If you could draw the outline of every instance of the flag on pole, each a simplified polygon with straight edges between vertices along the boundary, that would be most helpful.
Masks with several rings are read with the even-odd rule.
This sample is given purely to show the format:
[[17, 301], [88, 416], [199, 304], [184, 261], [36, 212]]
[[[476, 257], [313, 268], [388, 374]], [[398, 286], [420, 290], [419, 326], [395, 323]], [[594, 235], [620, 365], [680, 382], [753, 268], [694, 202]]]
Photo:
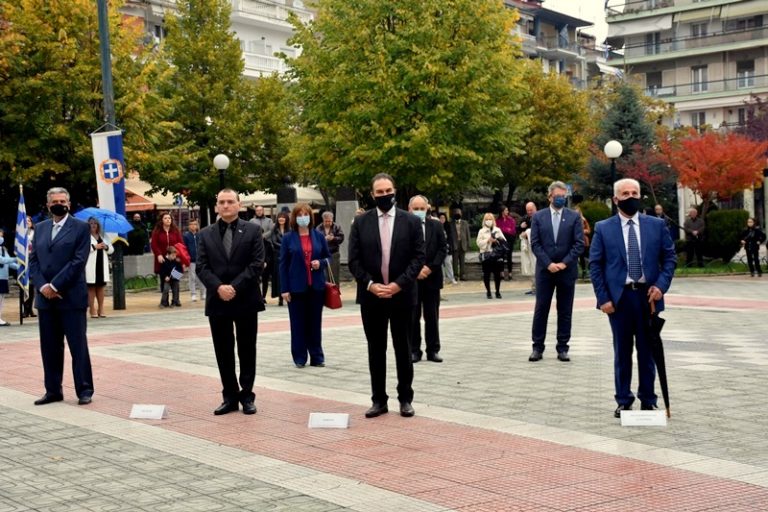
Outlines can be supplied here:
[[27, 221], [27, 217], [23, 192], [23, 186], [19, 185], [20, 196], [18, 206], [14, 247], [18, 265], [17, 274], [17, 281], [24, 294], [25, 300], [29, 295], [29, 274], [28, 270], [29, 248]]
[[[126, 212], [125, 179], [125, 169], [122, 138], [122, 130], [91, 133], [93, 154], [95, 168], [99, 207], [118, 213], [125, 216]], [[124, 242], [126, 233], [110, 233], [112, 240], [122, 238]]]

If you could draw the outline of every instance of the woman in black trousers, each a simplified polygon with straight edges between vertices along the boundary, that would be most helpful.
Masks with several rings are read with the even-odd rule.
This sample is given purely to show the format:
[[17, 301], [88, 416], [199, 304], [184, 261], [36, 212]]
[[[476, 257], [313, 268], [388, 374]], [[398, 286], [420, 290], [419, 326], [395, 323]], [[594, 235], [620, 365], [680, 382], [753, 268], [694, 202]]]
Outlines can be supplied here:
[[745, 249], [747, 257], [747, 261], [751, 276], [754, 277], [756, 272], [762, 278], [762, 271], [759, 256], [759, 250], [760, 246], [766, 239], [766, 234], [762, 231], [754, 218], [747, 219], [747, 228], [742, 232], [741, 239], [741, 244]]

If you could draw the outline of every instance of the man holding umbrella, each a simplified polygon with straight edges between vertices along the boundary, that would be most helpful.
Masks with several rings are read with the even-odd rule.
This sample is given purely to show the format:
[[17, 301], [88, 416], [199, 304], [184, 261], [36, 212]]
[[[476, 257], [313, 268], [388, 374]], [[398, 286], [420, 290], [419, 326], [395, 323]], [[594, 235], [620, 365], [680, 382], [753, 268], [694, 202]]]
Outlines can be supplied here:
[[620, 417], [621, 410], [631, 410], [635, 397], [631, 390], [633, 343], [637, 350], [639, 381], [637, 397], [640, 401], [642, 410], [656, 409], [657, 396], [654, 391], [655, 367], [650, 344], [650, 304], [655, 303], [656, 312], [664, 309], [663, 295], [670, 287], [676, 264], [676, 255], [673, 242], [663, 220], [638, 213], [641, 206], [639, 182], [630, 178], [615, 181], [613, 202], [618, 205], [618, 214], [596, 224], [590, 250], [590, 274], [599, 309], [608, 315], [613, 335], [616, 409], [615, 417]]

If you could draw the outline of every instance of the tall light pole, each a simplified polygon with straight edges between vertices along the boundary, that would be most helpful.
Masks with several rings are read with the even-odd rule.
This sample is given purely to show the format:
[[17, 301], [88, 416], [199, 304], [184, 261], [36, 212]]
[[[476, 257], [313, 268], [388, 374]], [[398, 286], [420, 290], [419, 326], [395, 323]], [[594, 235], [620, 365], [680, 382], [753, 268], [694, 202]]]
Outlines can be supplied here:
[[[622, 155], [623, 149], [621, 143], [615, 140], [609, 140], [604, 147], [604, 153], [611, 161], [611, 190], [613, 190], [613, 186], [616, 180], [616, 167], [615, 160]], [[612, 214], [617, 214], [617, 206], [612, 200]]]
[[213, 162], [214, 167], [218, 170], [219, 174], [219, 190], [223, 189], [225, 185], [225, 172], [230, 164], [230, 160], [228, 156], [224, 154], [219, 154], [214, 157]]

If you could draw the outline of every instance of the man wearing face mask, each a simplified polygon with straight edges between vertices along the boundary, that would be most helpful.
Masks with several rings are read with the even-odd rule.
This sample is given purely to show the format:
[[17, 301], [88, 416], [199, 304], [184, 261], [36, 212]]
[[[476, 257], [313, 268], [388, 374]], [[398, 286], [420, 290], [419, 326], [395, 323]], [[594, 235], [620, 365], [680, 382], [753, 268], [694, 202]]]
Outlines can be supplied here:
[[583, 224], [580, 214], [566, 207], [567, 186], [562, 182], [556, 181], [549, 184], [549, 193], [550, 207], [537, 212], [532, 216], [530, 239], [532, 250], [536, 257], [536, 300], [532, 330], [533, 349], [528, 361], [540, 361], [545, 348], [546, 327], [553, 296], [556, 292], [557, 306], [557, 359], [563, 362], [570, 362], [568, 342], [571, 336], [571, 323], [576, 281], [578, 277], [578, 257], [584, 251]]
[[52, 218], [37, 224], [30, 255], [30, 275], [37, 290], [36, 303], [39, 319], [40, 344], [44, 373], [45, 393], [34, 405], [43, 405], [63, 400], [62, 384], [64, 360], [64, 338], [66, 337], [72, 359], [74, 383], [79, 405], [91, 404], [94, 389], [91, 364], [86, 337], [86, 311], [88, 304], [88, 293], [85, 276], [85, 268], [90, 250], [90, 229], [88, 224], [69, 215], [70, 197], [66, 189], [55, 186], [47, 192], [47, 205]]
[[349, 241], [349, 268], [357, 283], [357, 300], [360, 305], [362, 320], [368, 346], [368, 358], [372, 389], [372, 407], [364, 414], [368, 418], [377, 417], [388, 412], [386, 385], [387, 330], [390, 329], [396, 362], [398, 382], [397, 390], [401, 416], [410, 417], [415, 414], [411, 404], [413, 397], [413, 366], [409, 342], [409, 331], [417, 298], [416, 281], [425, 264], [424, 236], [420, 220], [415, 216], [395, 207], [395, 181], [389, 174], [379, 173], [372, 180], [372, 195], [377, 207], [358, 216], [352, 225]]
[[455, 234], [455, 244], [453, 254], [453, 266], [454, 276], [461, 281], [466, 281], [465, 266], [465, 256], [469, 249], [470, 239], [470, 231], [468, 222], [463, 219], [461, 209], [456, 208], [452, 216], [451, 228]]
[[640, 184], [634, 179], [623, 179], [615, 182], [613, 202], [618, 206], [619, 214], [596, 224], [589, 255], [590, 274], [599, 309], [608, 316], [613, 335], [615, 382], [615, 398], [618, 406], [614, 414], [618, 419], [622, 410], [631, 410], [635, 397], [631, 390], [633, 344], [637, 351], [639, 382], [637, 397], [643, 410], [656, 409], [657, 397], [654, 392], [655, 368], [647, 337], [647, 327], [650, 311], [649, 303], [654, 302], [656, 311], [664, 310], [663, 294], [670, 288], [676, 264], [676, 255], [673, 241], [663, 220], [655, 217], [640, 214]]
[[445, 259], [447, 251], [447, 241], [445, 231], [440, 221], [428, 217], [429, 205], [428, 201], [424, 196], [416, 195], [409, 200], [409, 211], [420, 219], [425, 241], [425, 263], [417, 277], [418, 301], [413, 313], [411, 331], [411, 347], [412, 359], [414, 363], [420, 361], [422, 357], [421, 344], [421, 324], [422, 310], [425, 324], [425, 339], [427, 360], [440, 364], [443, 360], [439, 353], [441, 347], [438, 327], [439, 319], [440, 293], [443, 283], [442, 265]]

